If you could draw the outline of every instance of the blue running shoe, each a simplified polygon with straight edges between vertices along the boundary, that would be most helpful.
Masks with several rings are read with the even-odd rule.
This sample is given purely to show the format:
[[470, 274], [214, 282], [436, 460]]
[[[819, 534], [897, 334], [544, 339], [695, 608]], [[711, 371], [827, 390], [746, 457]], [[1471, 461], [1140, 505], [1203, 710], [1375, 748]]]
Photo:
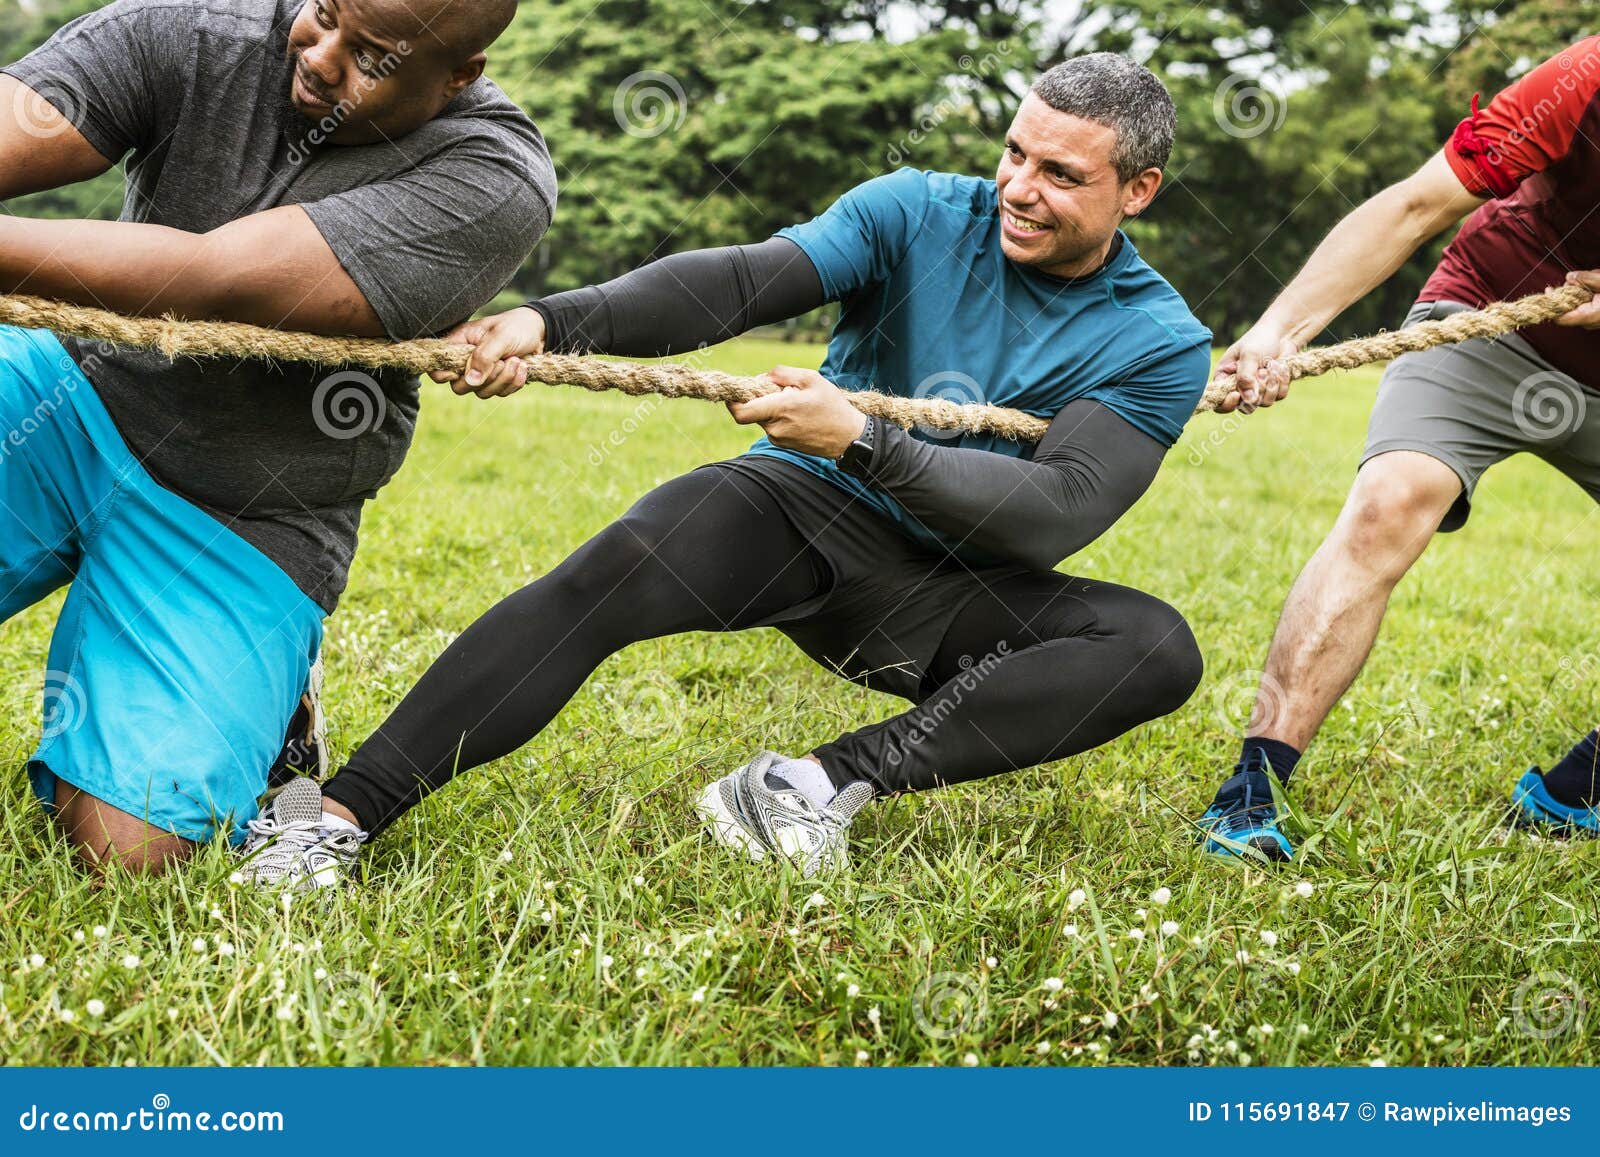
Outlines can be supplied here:
[[1565, 804], [1555, 799], [1546, 788], [1542, 771], [1535, 766], [1522, 776], [1512, 792], [1512, 821], [1517, 827], [1536, 830], [1558, 837], [1600, 835], [1600, 809]]
[[1294, 848], [1278, 826], [1279, 817], [1272, 793], [1272, 772], [1263, 757], [1240, 765], [1233, 776], [1220, 787], [1211, 805], [1201, 818], [1205, 853], [1214, 855], [1255, 859], [1253, 852], [1271, 862], [1291, 862]]

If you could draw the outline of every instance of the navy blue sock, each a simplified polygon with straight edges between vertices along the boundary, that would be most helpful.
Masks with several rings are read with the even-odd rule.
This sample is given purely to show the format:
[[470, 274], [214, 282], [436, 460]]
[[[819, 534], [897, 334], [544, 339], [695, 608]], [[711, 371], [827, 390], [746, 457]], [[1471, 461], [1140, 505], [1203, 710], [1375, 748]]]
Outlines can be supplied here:
[[1243, 743], [1241, 764], [1249, 762], [1253, 754], [1258, 753], [1264, 758], [1283, 785], [1287, 785], [1302, 753], [1286, 743], [1265, 737], [1246, 737]]
[[1558, 763], [1544, 774], [1545, 787], [1555, 799], [1564, 804], [1575, 807], [1593, 807], [1600, 803], [1600, 758], [1600, 732], [1591, 731]]

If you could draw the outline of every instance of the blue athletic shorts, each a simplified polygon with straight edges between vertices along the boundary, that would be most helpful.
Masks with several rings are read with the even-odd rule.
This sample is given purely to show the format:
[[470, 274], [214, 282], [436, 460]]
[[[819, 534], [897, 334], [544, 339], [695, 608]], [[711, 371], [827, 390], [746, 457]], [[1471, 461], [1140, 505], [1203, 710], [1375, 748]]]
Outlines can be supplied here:
[[50, 646], [44, 696], [42, 741], [28, 767], [36, 795], [49, 808], [58, 778], [163, 830], [197, 842], [222, 834], [238, 841], [257, 804], [320, 645], [323, 612], [274, 562], [208, 514], [155, 482], [127, 448], [90, 382], [52, 333], [0, 327], [0, 622], [71, 584]]

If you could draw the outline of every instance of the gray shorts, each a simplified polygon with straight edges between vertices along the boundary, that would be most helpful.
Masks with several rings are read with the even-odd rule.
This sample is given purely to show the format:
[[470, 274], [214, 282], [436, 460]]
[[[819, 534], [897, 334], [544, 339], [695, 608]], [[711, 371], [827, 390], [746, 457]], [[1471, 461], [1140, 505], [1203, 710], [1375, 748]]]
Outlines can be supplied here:
[[[1464, 490], [1441, 524], [1441, 531], [1454, 531], [1466, 523], [1476, 482], [1490, 467], [1517, 452], [1528, 452], [1546, 460], [1600, 502], [1600, 398], [1551, 364], [1519, 336], [1508, 335], [1495, 340], [1478, 339], [1399, 357], [1385, 371], [1371, 416], [1362, 464], [1381, 454], [1402, 449], [1425, 453], [1455, 470]], [[1405, 320], [1408, 325], [1468, 309], [1455, 302], [1417, 304]]]

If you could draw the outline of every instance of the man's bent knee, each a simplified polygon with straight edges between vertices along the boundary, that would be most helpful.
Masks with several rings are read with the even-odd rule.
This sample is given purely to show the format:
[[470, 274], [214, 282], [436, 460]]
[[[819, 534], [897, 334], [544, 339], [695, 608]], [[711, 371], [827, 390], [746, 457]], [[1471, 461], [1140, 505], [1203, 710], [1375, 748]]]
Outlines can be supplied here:
[[1179, 612], [1162, 604], [1161, 611], [1150, 611], [1131, 635], [1130, 640], [1136, 660], [1135, 675], [1141, 685], [1140, 698], [1153, 719], [1177, 710], [1189, 700], [1200, 685], [1204, 672], [1204, 660], [1198, 644], [1188, 624]]
[[56, 818], [79, 856], [94, 871], [104, 873], [112, 864], [138, 874], [156, 874], [191, 857], [196, 845], [58, 780], [56, 788]]
[[1357, 475], [1334, 534], [1346, 540], [1351, 550], [1367, 558], [1381, 558], [1393, 553], [1413, 557], [1432, 536], [1461, 493], [1462, 483], [1454, 470], [1433, 457], [1414, 451], [1393, 451], [1371, 459]]

